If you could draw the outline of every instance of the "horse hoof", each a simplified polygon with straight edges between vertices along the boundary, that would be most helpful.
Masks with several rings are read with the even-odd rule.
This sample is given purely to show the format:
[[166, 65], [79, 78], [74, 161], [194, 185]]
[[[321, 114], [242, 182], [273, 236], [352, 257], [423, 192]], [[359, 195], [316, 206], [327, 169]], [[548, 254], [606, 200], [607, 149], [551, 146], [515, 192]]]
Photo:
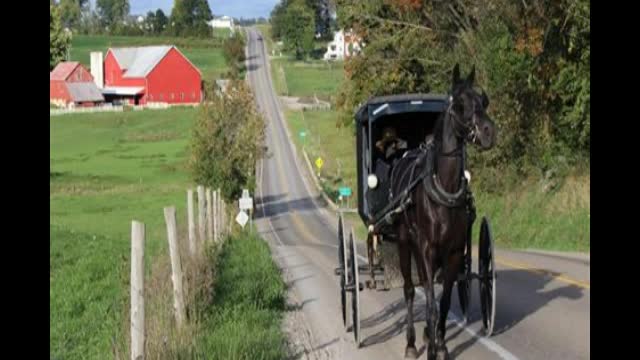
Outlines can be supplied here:
[[407, 346], [406, 350], [405, 351], [405, 358], [408, 359], [417, 359], [418, 355], [417, 349], [415, 347], [411, 346]]
[[367, 280], [365, 281], [367, 288], [368, 289], [375, 290], [377, 286], [375, 280]]
[[448, 352], [446, 348], [442, 349], [437, 352], [436, 360], [449, 360], [450, 358]]
[[436, 360], [437, 356], [436, 351], [435, 352], [432, 348], [428, 348], [427, 351], [427, 359], [430, 360]]

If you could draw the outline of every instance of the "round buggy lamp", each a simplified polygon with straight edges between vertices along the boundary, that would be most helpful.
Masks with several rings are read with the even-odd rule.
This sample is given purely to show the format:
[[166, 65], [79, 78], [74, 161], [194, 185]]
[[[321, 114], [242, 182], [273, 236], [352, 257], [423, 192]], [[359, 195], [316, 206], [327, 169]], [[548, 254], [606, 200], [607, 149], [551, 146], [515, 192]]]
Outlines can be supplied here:
[[370, 189], [374, 189], [377, 187], [378, 183], [378, 179], [376, 175], [372, 174], [370, 174], [367, 179], [367, 184]]

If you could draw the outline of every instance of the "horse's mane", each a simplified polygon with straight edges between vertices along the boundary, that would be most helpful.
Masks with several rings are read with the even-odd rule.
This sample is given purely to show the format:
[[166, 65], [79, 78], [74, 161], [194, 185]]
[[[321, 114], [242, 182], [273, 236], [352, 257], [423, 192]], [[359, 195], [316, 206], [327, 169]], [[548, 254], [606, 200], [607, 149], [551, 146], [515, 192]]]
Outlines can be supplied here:
[[448, 114], [448, 110], [447, 112], [446, 110], [441, 113], [440, 114], [436, 120], [433, 130], [433, 136], [436, 143], [437, 144], [441, 144], [443, 139], [444, 127], [445, 119]]

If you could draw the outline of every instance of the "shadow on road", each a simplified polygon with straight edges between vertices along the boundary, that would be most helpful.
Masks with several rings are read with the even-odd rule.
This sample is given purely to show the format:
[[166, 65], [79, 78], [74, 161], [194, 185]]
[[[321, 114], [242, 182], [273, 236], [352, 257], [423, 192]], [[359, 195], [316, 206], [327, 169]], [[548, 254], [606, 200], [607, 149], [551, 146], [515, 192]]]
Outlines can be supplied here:
[[248, 71], [254, 71], [259, 69], [260, 67], [260, 65], [251, 63], [251, 64], [248, 65], [247, 68]]
[[[584, 295], [585, 290], [573, 285], [564, 285], [547, 290], [544, 288], [552, 281], [551, 277], [533, 273], [525, 270], [514, 269], [498, 271], [497, 287], [496, 316], [496, 322], [494, 326], [494, 335], [502, 334], [517, 324], [530, 315], [536, 312], [554, 300], [559, 299], [580, 300]], [[509, 284], [515, 284], [508, 292], [500, 291], [500, 282], [507, 280]], [[480, 312], [477, 317], [481, 317]]]
[[[529, 316], [537, 312], [553, 301], [559, 299], [578, 300], [584, 296], [584, 289], [571, 285], [556, 287], [550, 290], [545, 290], [546, 286], [552, 281], [551, 277], [538, 275], [524, 270], [497, 270], [498, 279], [497, 288], [496, 317], [493, 336], [504, 333]], [[406, 307], [403, 296], [396, 301], [382, 309], [378, 312], [362, 320], [361, 327], [365, 336], [362, 342], [363, 347], [385, 342], [399, 335], [404, 338], [406, 331]], [[421, 339], [425, 324], [425, 302], [417, 296], [414, 302], [414, 315], [417, 339]], [[472, 286], [472, 302], [469, 319], [469, 324], [482, 323], [477, 280]], [[449, 349], [450, 355], [454, 358], [461, 354], [476, 343], [478, 338], [471, 338]], [[452, 321], [447, 324], [447, 344], [458, 336], [465, 330], [456, 326]], [[457, 287], [454, 286], [451, 303], [451, 312], [460, 319], [460, 312], [458, 305]], [[367, 328], [374, 328], [399, 315], [403, 314], [383, 329], [372, 334], [367, 334]], [[501, 283], [510, 285], [508, 290], [501, 291]], [[422, 348], [418, 351], [422, 353], [426, 349]]]
[[266, 205], [272, 202], [277, 201], [286, 197], [288, 193], [281, 193], [283, 194], [272, 195], [268, 195], [261, 197], [262, 196], [257, 196], [255, 197], [255, 201], [256, 205]]
[[[335, 338], [323, 344], [321, 344], [315, 347], [311, 350], [311, 352], [315, 352], [321, 350], [334, 344], [339, 341], [339, 338]], [[287, 359], [291, 360], [304, 359], [309, 359], [307, 350], [304, 350], [294, 354], [287, 358]]]
[[[287, 201], [276, 201], [286, 197], [286, 194], [274, 195], [273, 197], [267, 196], [263, 199], [259, 199], [264, 202], [257, 202], [263, 206], [261, 210], [256, 212], [255, 219], [260, 219], [265, 217], [274, 217], [294, 211], [300, 211], [313, 210], [317, 209], [314, 199], [310, 197]], [[321, 201], [321, 197], [317, 197], [315, 201]], [[271, 220], [275, 220], [275, 218]]]
[[296, 282], [302, 281], [308, 279], [315, 277], [314, 275], [306, 275], [286, 282], [286, 286], [288, 289], [294, 286]]
[[285, 311], [289, 312], [302, 310], [306, 304], [317, 301], [316, 297], [311, 299], [308, 299], [303, 301], [300, 303], [289, 303], [285, 305]]

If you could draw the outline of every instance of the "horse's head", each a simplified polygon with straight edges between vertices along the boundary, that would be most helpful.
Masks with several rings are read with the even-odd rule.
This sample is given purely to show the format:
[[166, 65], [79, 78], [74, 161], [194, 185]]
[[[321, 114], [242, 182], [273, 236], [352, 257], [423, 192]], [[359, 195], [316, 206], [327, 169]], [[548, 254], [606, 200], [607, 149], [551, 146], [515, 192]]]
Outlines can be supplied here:
[[495, 144], [495, 124], [489, 117], [486, 112], [489, 104], [489, 99], [483, 89], [480, 93], [473, 88], [475, 77], [475, 65], [466, 79], [461, 79], [460, 74], [459, 65], [456, 64], [453, 71], [453, 82], [451, 96], [451, 114], [454, 120], [456, 131], [460, 138], [464, 139], [473, 143], [483, 150], [488, 150]]

